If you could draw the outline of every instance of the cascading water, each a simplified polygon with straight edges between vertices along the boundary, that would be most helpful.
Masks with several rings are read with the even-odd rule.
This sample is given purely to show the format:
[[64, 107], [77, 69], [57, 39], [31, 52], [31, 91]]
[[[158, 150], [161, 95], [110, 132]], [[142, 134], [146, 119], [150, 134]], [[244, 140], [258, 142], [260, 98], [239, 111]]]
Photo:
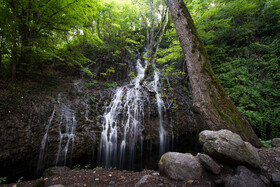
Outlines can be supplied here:
[[159, 118], [159, 135], [160, 139], [159, 152], [159, 156], [161, 156], [166, 151], [167, 133], [163, 125], [163, 110], [166, 111], [166, 108], [162, 99], [159, 91], [160, 87], [159, 75], [159, 71], [158, 69], [154, 67], [154, 80], [145, 87], [147, 87], [149, 91], [154, 92], [156, 93], [156, 97], [157, 107]]
[[[158, 151], [160, 157], [168, 148], [168, 141], [167, 132], [164, 126], [166, 108], [162, 97], [160, 93], [161, 87], [158, 69], [155, 68], [151, 82], [144, 81], [143, 86], [140, 83], [144, 77], [147, 66], [147, 61], [142, 66], [140, 58], [136, 65], [137, 76], [127, 85], [117, 88], [109, 105], [106, 107], [103, 115], [97, 116], [95, 120], [91, 120], [90, 113], [92, 110], [91, 106], [87, 102], [83, 102], [84, 112], [84, 120], [89, 124], [94, 125], [100, 116], [102, 120], [100, 125], [102, 129], [100, 139], [96, 131], [92, 130], [93, 134], [92, 138], [94, 142], [99, 140], [98, 159], [98, 165], [102, 165], [108, 168], [112, 167], [116, 167], [120, 169], [128, 169], [132, 170], [138, 168], [142, 168], [143, 150], [143, 144], [147, 145], [150, 152], [150, 157], [154, 157], [153, 146], [158, 141], [154, 141], [154, 134], [158, 131], [159, 139], [159, 147]], [[64, 95], [60, 93], [57, 98], [57, 104], [55, 104], [53, 113], [48, 122], [46, 133], [42, 140], [40, 158], [38, 163], [42, 162], [48, 136], [50, 124], [55, 122], [58, 127], [59, 139], [56, 157], [55, 158], [55, 165], [71, 165], [73, 149], [75, 141], [76, 122], [76, 115], [71, 103]], [[154, 123], [159, 125], [150, 129], [154, 130], [144, 142], [144, 134], [143, 136], [144, 125], [150, 118], [150, 103], [149, 99], [150, 95], [155, 97], [155, 104], [156, 108], [152, 110], [158, 117]], [[75, 81], [73, 86], [78, 87], [78, 93], [82, 93], [82, 90], [79, 86], [81, 81]], [[94, 163], [94, 158], [95, 144], [92, 147], [92, 160]], [[98, 103], [100, 103], [103, 97], [101, 93]], [[97, 110], [98, 104], [93, 108]], [[147, 144], [146, 140], [151, 142]], [[69, 151], [71, 155], [68, 157]], [[147, 157], [146, 153], [143, 157]]]
[[[147, 99], [147, 96], [144, 91], [140, 84], [140, 80], [144, 78], [146, 63], [144, 68], [138, 59], [136, 68], [137, 70], [137, 77], [131, 81], [128, 85], [121, 87], [117, 88], [117, 89], [110, 104], [107, 108], [103, 116], [104, 117], [104, 121], [102, 125], [102, 131], [100, 140], [99, 155], [99, 163], [103, 164], [107, 167], [117, 167], [121, 169], [127, 164], [127, 169], [134, 169], [134, 165], [136, 154], [137, 147], [137, 143], [141, 144], [140, 145], [140, 151], [143, 146], [143, 141], [142, 134], [144, 118], [144, 109], [145, 99]], [[120, 144], [118, 144], [118, 140], [121, 140]]]
[[160, 95], [159, 90], [159, 85], [160, 85], [158, 72], [156, 69], [154, 72], [154, 88], [155, 88], [157, 104], [159, 117], [159, 125], [160, 143], [160, 148], [159, 153], [160, 157], [165, 151], [166, 139], [166, 132], [163, 126], [163, 114], [162, 110], [164, 109], [165, 111], [165, 106], [163, 101]]
[[[66, 142], [65, 145], [63, 149], [63, 165], [66, 165], [67, 158], [67, 154], [69, 149], [69, 145], [71, 142], [71, 147], [70, 166], [72, 161], [72, 156], [75, 138], [76, 120], [74, 111], [72, 111], [70, 107], [63, 103], [61, 107], [61, 117], [59, 125], [59, 135], [60, 139], [58, 149], [56, 160], [56, 163], [54, 164], [58, 165], [61, 154], [62, 144], [63, 140], [67, 141]], [[63, 132], [63, 128], [64, 126], [64, 130]]]
[[37, 165], [37, 167], [35, 175], [38, 175], [39, 176], [43, 168], [44, 152], [45, 152], [46, 144], [48, 137], [49, 129], [51, 124], [54, 117], [55, 111], [56, 111], [55, 106], [52, 113], [52, 114], [48, 122], [48, 123], [47, 127], [46, 132], [41, 142], [41, 147], [40, 151], [39, 158]]
[[[57, 97], [57, 105], [55, 105], [52, 113], [47, 124], [46, 132], [45, 133], [41, 142], [41, 146], [37, 167], [35, 174], [37, 176], [39, 176], [44, 168], [44, 163], [43, 163], [45, 158], [46, 146], [48, 140], [51, 123], [58, 124], [56, 118], [60, 118], [59, 125], [58, 130], [59, 128], [59, 141], [57, 154], [56, 158], [55, 165], [62, 164], [62, 165], [66, 165], [68, 151], [69, 149], [70, 144], [71, 146], [70, 164], [71, 166], [72, 154], [74, 145], [76, 124], [75, 113], [66, 102], [62, 102], [62, 95], [60, 92]], [[61, 155], [61, 150], [63, 153], [62, 157]], [[58, 163], [61, 161], [63, 163]], [[62, 149], [63, 146], [63, 151]], [[63, 157], [62, 159], [60, 158]]]

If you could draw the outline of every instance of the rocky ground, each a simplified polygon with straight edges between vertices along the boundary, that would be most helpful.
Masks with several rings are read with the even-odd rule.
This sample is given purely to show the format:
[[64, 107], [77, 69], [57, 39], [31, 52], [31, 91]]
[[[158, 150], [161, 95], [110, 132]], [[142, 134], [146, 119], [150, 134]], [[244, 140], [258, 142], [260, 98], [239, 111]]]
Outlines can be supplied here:
[[[237, 166], [222, 165], [222, 173], [218, 176], [213, 175], [208, 172], [204, 169], [202, 177], [198, 180], [177, 181], [169, 179], [166, 177], [159, 174], [158, 171], [144, 170], [140, 172], [126, 171], [103, 169], [97, 169], [99, 168], [88, 170], [83, 169], [81, 170], [71, 170], [67, 168], [60, 168], [55, 172], [51, 174], [47, 172], [46, 176], [48, 175], [52, 175], [54, 176], [44, 177], [36, 180], [10, 184], [1, 185], [1, 187], [20, 187], [43, 186], [50, 186], [59, 184], [65, 186], [74, 187], [83, 186], [202, 186], [217, 186], [214, 181], [222, 177], [228, 177], [234, 175], [234, 171]], [[269, 174], [279, 170], [280, 166], [280, 147], [276, 148], [263, 148], [259, 149], [259, 153], [261, 160], [261, 169], [256, 169], [250, 168], [253, 172], [259, 176], [262, 175], [269, 179]], [[270, 186], [274, 186], [270, 182], [265, 185]]]

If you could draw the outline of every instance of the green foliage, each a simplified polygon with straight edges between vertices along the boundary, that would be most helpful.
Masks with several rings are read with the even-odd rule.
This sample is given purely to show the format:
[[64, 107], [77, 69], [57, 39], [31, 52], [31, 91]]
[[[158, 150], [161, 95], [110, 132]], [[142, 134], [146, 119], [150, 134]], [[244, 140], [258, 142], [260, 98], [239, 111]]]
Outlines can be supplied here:
[[99, 82], [97, 80], [93, 80], [90, 82], [85, 83], [85, 87], [88, 88], [92, 88]]
[[1, 184], [7, 180], [7, 177], [0, 177], [0, 184]]
[[87, 170], [90, 169], [90, 164], [89, 164], [85, 166], [86, 171]]
[[271, 140], [264, 140], [260, 139], [261, 143], [265, 146], [264, 147], [269, 148], [273, 147], [271, 145]]
[[16, 182], [17, 183], [18, 183], [22, 182], [23, 178], [23, 176], [19, 178]]
[[136, 77], [135, 73], [134, 72], [130, 72], [128, 75], [129, 78], [131, 79], [135, 79]]
[[97, 166], [93, 169], [100, 170], [98, 169], [103, 169], [103, 167], [101, 166]]
[[109, 82], [107, 82], [103, 85], [107, 88], [114, 88], [118, 86], [117, 82], [107, 83]]
[[280, 7], [279, 1], [275, 0], [266, 0], [252, 1], [248, 0], [226, 1], [227, 0], [215, 1], [208, 0], [204, 1], [194, 0], [189, 6], [199, 32], [206, 45], [212, 66], [216, 74], [220, 80], [226, 92], [231, 98], [237, 106], [239, 110], [246, 118], [253, 127], [256, 133], [264, 140], [280, 136], [280, 123], [279, 119], [280, 104], [279, 100], [280, 96], [280, 63], [279, 58], [280, 54], [279, 33], [275, 31], [280, 29], [280, 17], [279, 13]]
[[73, 170], [81, 170], [81, 165], [80, 164], [76, 164], [73, 168]]

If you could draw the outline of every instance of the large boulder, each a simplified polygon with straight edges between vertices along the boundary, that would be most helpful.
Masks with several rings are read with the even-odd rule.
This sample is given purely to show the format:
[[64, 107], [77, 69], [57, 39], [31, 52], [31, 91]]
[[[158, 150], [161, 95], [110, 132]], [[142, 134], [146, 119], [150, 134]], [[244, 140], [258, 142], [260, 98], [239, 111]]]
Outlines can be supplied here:
[[228, 163], [241, 164], [248, 164], [254, 167], [260, 167], [260, 158], [258, 152], [258, 150], [249, 143], [242, 140], [240, 136], [228, 130], [224, 130], [214, 131], [204, 130], [206, 131], [202, 131], [199, 135], [199, 141], [203, 146], [203, 150], [208, 154], [216, 158]]
[[280, 147], [280, 138], [276, 138], [272, 139], [271, 143], [272, 147]]
[[168, 178], [176, 180], [193, 180], [198, 179], [201, 177], [202, 171], [202, 167], [197, 157], [195, 157], [189, 153], [184, 153], [186, 154], [174, 152], [169, 152], [164, 154], [161, 158], [159, 162], [159, 169], [160, 173], [166, 175]]
[[199, 157], [201, 162], [203, 166], [214, 174], [218, 175], [221, 171], [221, 169], [220, 165], [215, 162], [209, 155], [205, 154], [199, 154]]
[[264, 182], [255, 174], [245, 167], [243, 166], [238, 166], [237, 170], [235, 175], [231, 177], [228, 177], [221, 179], [215, 181], [216, 185], [220, 186], [229, 187], [264, 187], [266, 186]]

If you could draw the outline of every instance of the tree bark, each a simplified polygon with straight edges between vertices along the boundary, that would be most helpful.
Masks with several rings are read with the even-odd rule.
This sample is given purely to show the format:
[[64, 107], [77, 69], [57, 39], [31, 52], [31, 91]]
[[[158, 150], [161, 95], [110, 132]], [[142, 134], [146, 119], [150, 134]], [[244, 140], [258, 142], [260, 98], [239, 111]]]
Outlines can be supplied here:
[[188, 10], [183, 0], [166, 0], [166, 3], [170, 10], [172, 18], [177, 34], [187, 62], [187, 69], [192, 89], [193, 101], [195, 107], [196, 107], [208, 126], [210, 130], [228, 129], [238, 134], [246, 141], [248, 141], [258, 148], [262, 145], [249, 123], [245, 120], [225, 92], [215, 75], [211, 67], [205, 47], [196, 30], [194, 23]]

